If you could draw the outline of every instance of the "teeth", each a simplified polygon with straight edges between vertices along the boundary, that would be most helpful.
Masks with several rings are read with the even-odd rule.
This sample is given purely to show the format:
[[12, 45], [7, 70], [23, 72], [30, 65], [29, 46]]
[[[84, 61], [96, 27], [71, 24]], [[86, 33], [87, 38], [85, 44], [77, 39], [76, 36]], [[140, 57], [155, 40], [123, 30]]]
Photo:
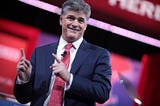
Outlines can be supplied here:
[[80, 31], [78, 29], [68, 28], [75, 31]]

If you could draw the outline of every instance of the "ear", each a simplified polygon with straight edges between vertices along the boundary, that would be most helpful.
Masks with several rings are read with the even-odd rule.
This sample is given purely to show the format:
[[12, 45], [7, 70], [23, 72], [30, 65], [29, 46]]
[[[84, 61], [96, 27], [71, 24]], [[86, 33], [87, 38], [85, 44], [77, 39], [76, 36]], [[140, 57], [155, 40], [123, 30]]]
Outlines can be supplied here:
[[62, 25], [62, 16], [60, 16], [59, 20], [59, 24]]

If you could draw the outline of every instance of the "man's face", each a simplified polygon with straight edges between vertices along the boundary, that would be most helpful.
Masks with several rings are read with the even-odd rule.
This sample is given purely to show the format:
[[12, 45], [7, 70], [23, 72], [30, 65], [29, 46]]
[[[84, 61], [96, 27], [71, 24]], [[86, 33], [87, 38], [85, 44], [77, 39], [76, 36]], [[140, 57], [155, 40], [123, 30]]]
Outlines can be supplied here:
[[68, 42], [73, 42], [77, 40], [82, 37], [86, 29], [87, 25], [87, 21], [85, 13], [82, 11], [79, 12], [71, 10], [68, 10], [67, 12], [62, 15], [61, 14], [60, 20], [60, 24], [62, 27], [62, 35], [63, 39], [64, 39]]

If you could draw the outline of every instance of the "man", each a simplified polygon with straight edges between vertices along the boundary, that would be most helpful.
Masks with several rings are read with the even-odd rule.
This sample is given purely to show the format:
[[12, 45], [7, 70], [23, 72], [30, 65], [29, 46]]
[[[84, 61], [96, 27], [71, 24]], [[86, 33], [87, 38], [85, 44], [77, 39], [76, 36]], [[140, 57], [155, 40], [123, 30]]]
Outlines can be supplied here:
[[[59, 87], [63, 92], [62, 104], [59, 105], [68, 106], [95, 106], [96, 102], [103, 103], [108, 100], [111, 88], [111, 84], [110, 81], [111, 77], [111, 73], [110, 56], [107, 50], [89, 43], [82, 38], [87, 27], [87, 22], [90, 16], [91, 11], [89, 5], [82, 0], [68, 0], [63, 4], [60, 19], [60, 24], [62, 27], [62, 33], [59, 41], [55, 43], [40, 47], [36, 48], [33, 53], [30, 61], [26, 59], [22, 48], [22, 56], [20, 60], [17, 65], [17, 69], [18, 73], [17, 78], [15, 82], [14, 93], [17, 100], [21, 103], [26, 103], [31, 102], [31, 105], [36, 106], [46, 106], [52, 104], [56, 104], [56, 102], [60, 100], [60, 95], [56, 95], [53, 99], [52, 92], [54, 88], [56, 82], [56, 78], [58, 78], [66, 84], [63, 90], [63, 87]], [[62, 58], [68, 57], [69, 54], [69, 63], [67, 67], [66, 62], [60, 59]], [[66, 44], [70, 44], [71, 46], [64, 52], [66, 49]], [[55, 99], [59, 96], [59, 100]]]

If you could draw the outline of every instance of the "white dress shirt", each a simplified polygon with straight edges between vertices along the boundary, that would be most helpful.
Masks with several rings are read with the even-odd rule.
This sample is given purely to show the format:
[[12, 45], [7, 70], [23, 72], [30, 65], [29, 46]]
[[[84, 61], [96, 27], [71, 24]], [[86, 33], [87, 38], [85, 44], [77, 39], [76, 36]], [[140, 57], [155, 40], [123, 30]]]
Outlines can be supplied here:
[[[70, 50], [70, 61], [68, 69], [69, 73], [72, 65], [72, 63], [76, 55], [78, 49], [83, 40], [83, 37], [80, 38], [80, 39], [72, 43], [73, 45], [73, 46]], [[60, 55], [63, 54], [64, 50], [65, 50], [65, 46], [67, 43], [61, 36], [60, 38], [57, 50], [57, 54], [56, 54], [59, 59], [61, 59], [62, 56]], [[54, 73], [52, 73], [50, 86], [48, 94], [49, 95], [45, 101], [44, 104], [44, 106], [47, 106], [48, 103], [51, 95], [51, 93], [54, 83], [55, 76]], [[66, 84], [65, 89], [63, 90], [68, 90], [70, 87], [72, 83], [73, 77], [72, 73], [70, 79], [69, 84]], [[65, 100], [64, 102], [63, 100], [63, 106], [64, 104]], [[56, 61], [55, 62], [56, 64]]]

